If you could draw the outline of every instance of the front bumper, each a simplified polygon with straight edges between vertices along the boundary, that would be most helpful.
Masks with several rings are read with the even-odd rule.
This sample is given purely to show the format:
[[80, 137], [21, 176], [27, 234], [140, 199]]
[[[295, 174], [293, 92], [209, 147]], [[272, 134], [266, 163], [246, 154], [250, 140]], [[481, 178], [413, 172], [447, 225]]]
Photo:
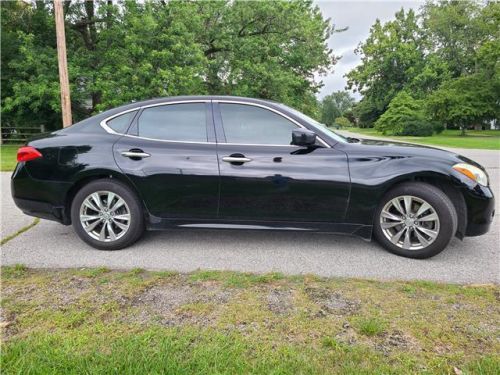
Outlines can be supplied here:
[[467, 224], [465, 236], [478, 236], [484, 234], [489, 231], [495, 215], [495, 199], [492, 191], [490, 187], [485, 187], [478, 184], [471, 189], [466, 189], [463, 193], [467, 209]]

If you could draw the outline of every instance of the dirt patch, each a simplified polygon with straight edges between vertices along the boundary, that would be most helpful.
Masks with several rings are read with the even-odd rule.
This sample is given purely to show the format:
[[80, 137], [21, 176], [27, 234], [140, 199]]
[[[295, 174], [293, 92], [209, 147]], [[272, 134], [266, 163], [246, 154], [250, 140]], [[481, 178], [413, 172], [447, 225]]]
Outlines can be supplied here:
[[377, 341], [372, 343], [373, 348], [381, 352], [385, 355], [388, 355], [392, 352], [397, 351], [414, 352], [412, 353], [422, 351], [416, 339], [398, 330], [394, 330], [390, 332], [383, 335], [382, 341]]
[[3, 340], [7, 340], [12, 336], [16, 334], [17, 330], [14, 323], [15, 323], [15, 314], [6, 312], [3, 308], [0, 307], [0, 328], [1, 336]]
[[360, 301], [353, 300], [349, 299], [342, 295], [342, 293], [337, 291], [331, 291], [327, 289], [317, 288], [306, 288], [305, 291], [309, 298], [314, 302], [320, 306], [320, 310], [318, 311], [317, 316], [325, 316], [329, 314], [346, 315], [351, 315], [360, 309]]
[[417, 340], [401, 331], [397, 330], [391, 331], [378, 336], [368, 337], [358, 334], [348, 322], [344, 322], [342, 328], [342, 330], [334, 337], [340, 342], [351, 345], [361, 343], [378, 351], [385, 355], [388, 355], [392, 352], [396, 351], [415, 352], [422, 351], [417, 341]]
[[280, 315], [284, 315], [288, 314], [294, 310], [295, 306], [293, 302], [293, 290], [271, 289], [267, 295], [267, 305], [269, 309], [276, 314]]
[[385, 336], [385, 343], [387, 347], [401, 350], [405, 350], [416, 351], [420, 350], [419, 346], [416, 340], [412, 337], [398, 330], [395, 330]]
[[225, 289], [213, 283], [200, 283], [195, 285], [185, 284], [181, 285], [169, 284], [157, 285], [136, 296], [131, 302], [138, 312], [131, 320], [140, 323], [145, 323], [150, 321], [154, 321], [163, 325], [172, 326], [188, 323], [194, 324], [208, 325], [215, 320], [217, 307], [228, 302], [232, 295], [232, 291]]

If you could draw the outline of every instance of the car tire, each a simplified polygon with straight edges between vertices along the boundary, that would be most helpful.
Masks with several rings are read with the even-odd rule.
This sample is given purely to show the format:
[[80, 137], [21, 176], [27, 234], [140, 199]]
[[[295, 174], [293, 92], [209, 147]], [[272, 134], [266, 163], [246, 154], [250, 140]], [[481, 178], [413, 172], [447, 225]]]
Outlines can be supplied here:
[[140, 238], [144, 231], [144, 217], [141, 203], [135, 193], [123, 183], [116, 180], [109, 179], [93, 181], [82, 187], [76, 194], [71, 205], [71, 218], [74, 229], [81, 239], [93, 247], [100, 250], [118, 250], [130, 246]]
[[[374, 234], [379, 243], [390, 252], [401, 256], [420, 259], [429, 258], [438, 254], [445, 249], [457, 231], [458, 220], [456, 211], [448, 196], [440, 189], [427, 183], [419, 182], [407, 182], [399, 185], [387, 192], [382, 199], [377, 209], [374, 220]], [[405, 209], [408, 204], [410, 210]]]

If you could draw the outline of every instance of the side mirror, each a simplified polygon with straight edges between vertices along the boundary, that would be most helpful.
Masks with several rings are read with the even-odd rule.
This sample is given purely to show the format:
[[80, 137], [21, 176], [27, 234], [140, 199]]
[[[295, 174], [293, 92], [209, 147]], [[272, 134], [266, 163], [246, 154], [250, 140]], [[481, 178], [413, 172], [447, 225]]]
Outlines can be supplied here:
[[312, 131], [305, 129], [296, 129], [298, 130], [293, 130], [292, 135], [292, 145], [303, 146], [308, 146], [306, 147], [313, 146], [316, 142], [316, 135], [317, 134]]

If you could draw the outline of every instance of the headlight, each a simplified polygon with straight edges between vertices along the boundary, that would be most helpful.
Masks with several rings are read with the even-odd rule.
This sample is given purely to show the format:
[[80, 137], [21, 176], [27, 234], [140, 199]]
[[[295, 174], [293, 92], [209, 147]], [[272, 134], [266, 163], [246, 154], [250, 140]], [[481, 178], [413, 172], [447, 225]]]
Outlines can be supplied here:
[[454, 164], [453, 169], [455, 170], [471, 179], [484, 186], [488, 186], [488, 177], [486, 173], [480, 169], [472, 165], [465, 163]]

